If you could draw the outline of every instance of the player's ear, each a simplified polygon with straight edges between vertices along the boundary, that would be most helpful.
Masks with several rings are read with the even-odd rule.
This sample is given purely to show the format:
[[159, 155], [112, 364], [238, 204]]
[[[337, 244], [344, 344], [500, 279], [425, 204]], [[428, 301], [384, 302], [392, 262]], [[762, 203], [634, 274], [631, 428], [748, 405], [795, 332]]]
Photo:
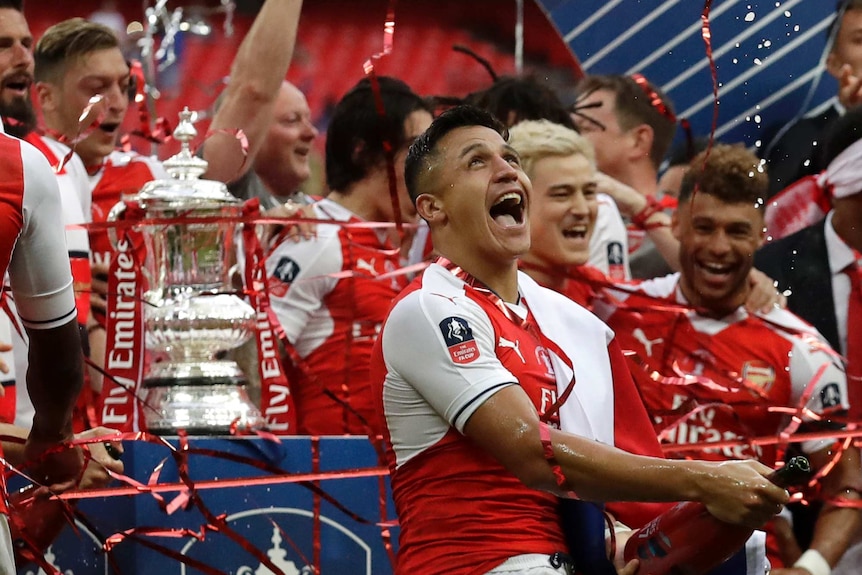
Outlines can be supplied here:
[[681, 231], [680, 227], [681, 223], [680, 216], [680, 210], [678, 206], [678, 209], [674, 211], [671, 217], [671, 231], [674, 238], [679, 242], [681, 235]]
[[418, 196], [416, 200], [416, 205], [417, 213], [425, 220], [430, 223], [440, 220], [443, 216], [443, 203], [439, 198], [431, 194], [425, 193]]
[[62, 96], [55, 85], [49, 82], [37, 82], [35, 85], [35, 90], [38, 102], [42, 109], [49, 112], [54, 110], [57, 108], [59, 100]]

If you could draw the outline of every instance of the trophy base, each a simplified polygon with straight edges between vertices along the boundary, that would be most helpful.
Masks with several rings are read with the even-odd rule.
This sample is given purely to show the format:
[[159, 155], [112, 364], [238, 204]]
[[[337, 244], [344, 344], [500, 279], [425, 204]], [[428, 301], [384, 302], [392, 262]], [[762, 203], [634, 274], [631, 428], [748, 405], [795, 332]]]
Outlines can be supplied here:
[[260, 429], [265, 427], [265, 420], [248, 396], [245, 377], [234, 361], [213, 361], [193, 363], [167, 363], [155, 364], [143, 383], [146, 390], [144, 413], [147, 431], [159, 435], [175, 435], [181, 430], [192, 435], [231, 435], [237, 431]]

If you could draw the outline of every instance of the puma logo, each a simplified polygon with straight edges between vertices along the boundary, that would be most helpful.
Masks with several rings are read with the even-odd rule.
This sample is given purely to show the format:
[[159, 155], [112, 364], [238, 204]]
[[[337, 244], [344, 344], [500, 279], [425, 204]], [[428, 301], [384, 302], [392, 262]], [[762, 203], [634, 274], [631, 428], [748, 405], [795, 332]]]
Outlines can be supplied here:
[[637, 328], [631, 333], [637, 341], [642, 344], [646, 351], [648, 357], [652, 357], [652, 348], [654, 344], [662, 343], [664, 338], [659, 338], [652, 340], [648, 339], [644, 332], [641, 328]]
[[506, 339], [502, 337], [499, 338], [498, 346], [502, 348], [512, 348], [524, 364], [526, 363], [524, 357], [520, 351], [519, 346], [520, 342], [516, 340], [514, 342]]
[[377, 276], [378, 274], [374, 266], [375, 262], [375, 258], [371, 258], [370, 263], [364, 259], [359, 258], [356, 263], [356, 269], [361, 270], [367, 271], [369, 275]]

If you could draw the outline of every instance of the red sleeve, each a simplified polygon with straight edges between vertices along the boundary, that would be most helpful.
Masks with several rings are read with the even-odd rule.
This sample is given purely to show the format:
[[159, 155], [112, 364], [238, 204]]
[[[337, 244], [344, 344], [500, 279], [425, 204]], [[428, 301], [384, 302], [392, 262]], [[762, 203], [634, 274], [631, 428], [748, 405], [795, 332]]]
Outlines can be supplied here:
[[[614, 386], [614, 396], [615, 446], [632, 453], [657, 457], [664, 457], [653, 427], [630, 372], [624, 356], [615, 338], [608, 346], [608, 354], [610, 359]], [[663, 503], [646, 503], [616, 502], [607, 504], [606, 508], [620, 521], [630, 527], [638, 528], [669, 508], [673, 504]]]

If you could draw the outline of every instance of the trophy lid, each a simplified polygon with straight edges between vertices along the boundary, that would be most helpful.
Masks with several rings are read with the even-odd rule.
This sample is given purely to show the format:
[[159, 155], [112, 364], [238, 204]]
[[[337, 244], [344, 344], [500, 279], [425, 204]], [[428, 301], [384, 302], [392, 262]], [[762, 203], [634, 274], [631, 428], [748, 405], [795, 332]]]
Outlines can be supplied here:
[[174, 138], [181, 143], [181, 152], [162, 162], [172, 179], [167, 180], [155, 180], [147, 183], [135, 198], [149, 207], [165, 207], [174, 208], [181, 207], [212, 208], [239, 206], [242, 202], [230, 193], [224, 183], [212, 180], [200, 179], [201, 175], [206, 171], [208, 164], [204, 159], [197, 157], [191, 152], [190, 143], [197, 135], [197, 131], [193, 124], [195, 114], [186, 107], [179, 115], [180, 121], [173, 133]]

